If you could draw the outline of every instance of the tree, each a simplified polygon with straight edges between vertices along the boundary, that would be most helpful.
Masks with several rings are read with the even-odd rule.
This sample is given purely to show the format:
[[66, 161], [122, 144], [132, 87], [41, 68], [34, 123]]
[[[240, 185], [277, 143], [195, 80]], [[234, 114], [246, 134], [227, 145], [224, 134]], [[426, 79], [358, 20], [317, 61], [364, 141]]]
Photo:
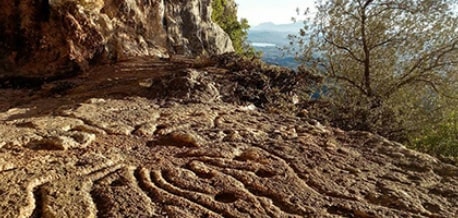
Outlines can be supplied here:
[[317, 2], [317, 11], [312, 23], [304, 28], [296, 39], [302, 49], [299, 59], [319, 70], [326, 78], [323, 86], [327, 92], [320, 100], [328, 101], [327, 115], [330, 121], [342, 128], [371, 131], [399, 141], [406, 141], [412, 132], [416, 132], [431, 124], [441, 122], [441, 114], [454, 105], [443, 105], [441, 98], [458, 98], [457, 80], [458, 48], [458, 17], [456, 12], [457, 4], [456, 0], [322, 0]]
[[234, 2], [230, 0], [213, 0], [212, 3], [213, 12], [212, 13], [212, 20], [218, 24], [226, 33], [228, 33], [233, 43], [234, 48], [236, 53], [247, 56], [253, 56], [257, 55], [254, 49], [247, 42], [247, 38], [248, 32], [247, 32], [250, 27], [247, 19], [243, 18], [239, 21], [237, 15], [237, 8]]
[[[436, 118], [440, 121], [435, 123], [430, 123], [422, 128], [410, 137], [413, 147], [432, 154], [439, 154], [449, 156], [453, 156], [458, 159], [458, 99], [447, 97], [439, 96], [435, 99], [436, 107], [441, 109], [436, 114]], [[455, 81], [458, 76], [458, 72], [453, 75], [456, 79], [449, 79], [449, 81]], [[454, 90], [458, 90], [458, 86], [451, 86]]]

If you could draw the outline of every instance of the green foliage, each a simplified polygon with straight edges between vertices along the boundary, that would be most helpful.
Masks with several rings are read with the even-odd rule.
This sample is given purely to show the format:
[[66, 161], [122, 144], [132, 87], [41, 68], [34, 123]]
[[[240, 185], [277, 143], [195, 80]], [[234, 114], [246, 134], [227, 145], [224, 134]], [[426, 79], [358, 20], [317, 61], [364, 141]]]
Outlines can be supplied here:
[[439, 122], [422, 129], [421, 131], [411, 135], [410, 141], [411, 146], [416, 149], [432, 154], [437, 154], [454, 157], [458, 157], [458, 108], [455, 108], [450, 111], [445, 112], [442, 116], [442, 120]]
[[454, 0], [402, 0], [398, 1], [384, 0], [317, 0], [317, 12], [314, 19], [293, 39], [302, 49], [299, 59], [325, 76], [326, 93], [321, 96], [321, 100], [327, 102], [328, 106], [325, 110], [320, 110], [315, 113], [326, 112], [326, 119], [340, 127], [346, 129], [371, 131], [395, 140], [406, 142], [416, 133], [422, 132], [432, 135], [429, 139], [420, 138], [416, 141], [440, 141], [431, 137], [435, 134], [449, 134], [444, 131], [428, 130], [432, 126], [445, 129], [449, 124], [441, 119], [443, 113], [457, 106], [452, 104], [442, 104], [444, 96], [458, 96], [458, 79], [456, 75], [458, 67], [458, 18], [453, 9], [458, 3]]
[[213, 12], [212, 13], [212, 20], [215, 22], [228, 34], [232, 41], [236, 53], [249, 57], [258, 56], [260, 55], [247, 43], [247, 32], [250, 27], [246, 18], [242, 18], [239, 22], [237, 16], [237, 9], [235, 5], [229, 5], [234, 2], [226, 0], [213, 0], [212, 3]]

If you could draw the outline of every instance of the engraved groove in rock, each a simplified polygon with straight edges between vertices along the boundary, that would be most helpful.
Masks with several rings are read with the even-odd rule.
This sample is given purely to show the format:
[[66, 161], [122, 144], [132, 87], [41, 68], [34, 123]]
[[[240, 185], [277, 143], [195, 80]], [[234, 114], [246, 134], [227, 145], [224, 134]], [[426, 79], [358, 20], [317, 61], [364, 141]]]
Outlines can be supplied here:
[[199, 178], [204, 179], [210, 179], [216, 176], [217, 172], [211, 169], [203, 167], [203, 166], [202, 162], [195, 160], [193, 160], [183, 167], [186, 169], [188, 169], [195, 173]]
[[43, 217], [43, 194], [44, 194], [41, 189], [41, 187], [45, 184], [37, 186], [33, 189], [33, 195], [35, 203], [35, 207], [31, 216], [29, 217], [32, 218], [39, 218]]
[[332, 205], [327, 208], [327, 212], [331, 214], [337, 215], [345, 217], [352, 217], [357, 216], [355, 217], [370, 218], [374, 218], [378, 217], [374, 214], [370, 214], [364, 211], [354, 209], [350, 209], [346, 207], [339, 205]]
[[203, 181], [199, 178], [195, 176], [189, 175], [195, 173], [190, 170], [182, 168], [168, 168], [164, 170], [163, 174], [163, 179], [168, 183], [178, 188], [190, 191], [201, 194], [205, 194], [209, 195], [213, 192], [215, 188], [210, 186]]
[[[188, 169], [192, 171], [197, 175], [201, 178], [207, 179], [211, 179], [211, 184], [221, 184], [225, 183], [230, 185], [227, 186], [228, 190], [230, 188], [241, 189], [237, 191], [245, 195], [242, 199], [250, 205], [258, 205], [262, 206], [258, 209], [259, 214], [249, 214], [255, 218], [261, 214], [270, 214], [270, 217], [278, 217], [278, 214], [283, 214], [280, 208], [277, 208], [276, 206], [266, 202], [265, 200], [254, 195], [248, 191], [243, 183], [231, 176], [222, 172], [219, 170], [211, 168], [204, 163], [197, 160], [193, 160], [192, 162], [187, 165]], [[222, 193], [228, 193], [226, 192], [217, 192], [215, 196]], [[264, 207], [261, 205], [270, 205]], [[199, 175], [203, 174], [203, 176], [199, 176]], [[245, 211], [243, 209], [239, 211]], [[248, 210], [247, 213], [251, 213]], [[210, 177], [206, 175], [211, 175]], [[235, 195], [234, 193], [230, 195]], [[223, 195], [219, 197], [224, 197]], [[271, 211], [275, 210], [276, 212]]]
[[118, 164], [116, 165], [110, 166], [93, 171], [86, 175], [87, 176], [93, 181], [96, 181], [119, 170], [124, 166], [120, 164]]
[[213, 198], [207, 195], [197, 193], [179, 189], [179, 188], [172, 185], [168, 183], [163, 179], [161, 171], [156, 170], [151, 172], [151, 178], [154, 183], [159, 187], [164, 190], [170, 193], [188, 200], [203, 207], [207, 209], [223, 215], [225, 217], [235, 218], [238, 217], [244, 217], [247, 216], [237, 211], [228, 211], [228, 208], [220, 204], [215, 202]]
[[112, 212], [110, 209], [115, 207], [114, 202], [113, 204], [112, 198], [108, 197], [105, 192], [104, 187], [105, 186], [110, 184], [114, 181], [120, 177], [116, 174], [119, 170], [112, 173], [110, 173], [99, 179], [95, 180], [91, 190], [90, 193], [91, 196], [95, 205], [97, 212], [97, 217], [113, 217], [116, 215], [111, 213]]
[[150, 199], [135, 183], [135, 179], [131, 170], [124, 168], [95, 182], [90, 192], [97, 209], [97, 217], [105, 217], [109, 218], [114, 217], [120, 217], [127, 214], [139, 217], [159, 217], [154, 211], [158, 210]]
[[[301, 216], [310, 215], [310, 211], [315, 211], [311, 208], [305, 207], [295, 207], [292, 203], [285, 201], [283, 196], [276, 196], [277, 193], [271, 193], [271, 190], [261, 181], [266, 179], [264, 178], [257, 179], [252, 175], [256, 175], [254, 171], [248, 171], [240, 167], [233, 168], [233, 166], [228, 164], [223, 164], [226, 163], [236, 162], [231, 160], [227, 160], [223, 162], [219, 162], [210, 161], [206, 158], [206, 164], [209, 164], [217, 168], [217, 171], [221, 172], [231, 177], [239, 182], [244, 185], [245, 189], [255, 196], [260, 197], [264, 197], [270, 199], [275, 206], [279, 208], [286, 213], [293, 215]], [[297, 179], [301, 181], [303, 180]]]
[[383, 193], [379, 196], [369, 195], [366, 199], [368, 202], [377, 206], [388, 208], [394, 211], [401, 211], [406, 214], [409, 214], [409, 216], [412, 216], [416, 214], [420, 214], [420, 215], [428, 217], [432, 215], [426, 210], [421, 208], [418, 208], [410, 207], [404, 203], [407, 203], [400, 200], [402, 199], [398, 199], [394, 198], [391, 194], [383, 194]]
[[285, 157], [281, 157], [281, 154], [278, 154], [273, 148], [273, 151], [269, 151], [269, 150], [260, 146], [254, 146], [261, 149], [267, 152], [268, 153], [277, 160], [281, 162], [283, 166], [285, 166], [287, 170], [297, 178], [307, 190], [307, 191], [311, 191], [313, 194], [320, 195], [320, 193], [315, 191], [314, 189], [309, 186], [308, 185], [299, 175], [300, 175], [300, 171], [297, 170], [292, 164], [288, 164], [288, 162]]
[[255, 174], [260, 177], [263, 178], [269, 178], [273, 177], [277, 175], [277, 173], [263, 169], [260, 169], [256, 171]]
[[238, 199], [238, 198], [234, 193], [228, 192], [219, 192], [221, 193], [217, 193], [214, 198], [216, 199], [214, 200], [224, 203], [233, 203], [237, 201]]
[[0, 174], [11, 172], [15, 171], [16, 170], [18, 169], [16, 168], [9, 168], [11, 169], [7, 169], [0, 171]]
[[258, 197], [264, 197], [270, 199], [275, 206], [281, 209], [285, 213], [297, 216], [305, 216], [310, 215], [311, 212], [313, 213], [313, 209], [312, 211], [308, 211], [306, 209], [302, 208], [298, 208], [291, 203], [286, 201], [285, 201], [283, 196], [276, 196], [276, 193], [269, 193], [269, 189], [268, 188], [263, 186], [263, 184], [257, 184], [249, 183], [247, 180], [241, 179], [242, 178], [234, 175], [231, 175], [231, 176], [244, 184], [245, 184], [245, 188], [252, 194]]
[[93, 188], [90, 193], [96, 208], [97, 212], [97, 217], [111, 217], [115, 216], [109, 212], [112, 212], [107, 208], [112, 208], [114, 207], [112, 203], [110, 198], [106, 198], [103, 194], [103, 191], [96, 188]]
[[[134, 175], [138, 182], [140, 188], [150, 197], [152, 201], [165, 207], [168, 205], [175, 206], [182, 208], [186, 208], [188, 211], [188, 213], [194, 214], [200, 217], [223, 217], [214, 211], [204, 207], [201, 205], [187, 199], [175, 195], [167, 191], [160, 188], [153, 183], [151, 179], [150, 173], [147, 169], [143, 168], [136, 168]], [[174, 211], [167, 210], [167, 215], [172, 217]]]
[[307, 180], [309, 181], [304, 182], [310, 187], [314, 190], [322, 195], [328, 196], [329, 197], [336, 198], [353, 201], [358, 201], [359, 199], [354, 197], [345, 195], [336, 191], [327, 190], [323, 188], [322, 189], [322, 185], [312, 179]]
[[[17, 217], [30, 217], [33, 213], [37, 207], [37, 205], [42, 205], [42, 199], [43, 195], [41, 194], [39, 195], [35, 195], [35, 190], [41, 190], [44, 185], [45, 184], [50, 181], [52, 181], [52, 177], [50, 176], [46, 176], [48, 177], [38, 178], [34, 179], [27, 184], [26, 187], [25, 193], [27, 196], [27, 204], [25, 207], [21, 207], [19, 210], [19, 216]], [[38, 203], [37, 200], [41, 200]]]

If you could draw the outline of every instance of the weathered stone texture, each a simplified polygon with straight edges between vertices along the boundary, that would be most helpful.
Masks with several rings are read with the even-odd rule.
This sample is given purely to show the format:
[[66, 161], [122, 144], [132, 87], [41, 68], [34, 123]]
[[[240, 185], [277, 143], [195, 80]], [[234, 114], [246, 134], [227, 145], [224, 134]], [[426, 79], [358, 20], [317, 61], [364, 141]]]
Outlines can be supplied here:
[[165, 0], [149, 0], [143, 1], [131, 0], [17, 0], [15, 1], [0, 1], [0, 75], [15, 73], [45, 75], [57, 73], [63, 74], [80, 69], [86, 69], [91, 62], [114, 61], [141, 56], [165, 57], [176, 54], [180, 55], [193, 56], [204, 54], [219, 54], [233, 51], [232, 44], [227, 34], [217, 25], [211, 21], [211, 11], [210, 0], [191, 0], [187, 1]]
[[[408, 149], [399, 144], [367, 132], [347, 132], [321, 124], [310, 118], [279, 113], [269, 113], [254, 106], [246, 106], [208, 97], [218, 93], [197, 83], [212, 84], [221, 90], [226, 88], [214, 76], [228, 77], [232, 74], [216, 68], [182, 69], [164, 70], [159, 64], [148, 61], [144, 63], [137, 60], [93, 69], [88, 78], [83, 75], [68, 80], [76, 85], [64, 94], [55, 94], [46, 89], [40, 89], [30, 93], [25, 89], [15, 91], [0, 89], [0, 209], [1, 217], [245, 217], [456, 217], [458, 210], [458, 167], [425, 154]], [[145, 79], [164, 82], [161, 88], [165, 92], [155, 96], [154, 81], [150, 87], [142, 84]], [[177, 91], [173, 78], [182, 82], [183, 87]]]

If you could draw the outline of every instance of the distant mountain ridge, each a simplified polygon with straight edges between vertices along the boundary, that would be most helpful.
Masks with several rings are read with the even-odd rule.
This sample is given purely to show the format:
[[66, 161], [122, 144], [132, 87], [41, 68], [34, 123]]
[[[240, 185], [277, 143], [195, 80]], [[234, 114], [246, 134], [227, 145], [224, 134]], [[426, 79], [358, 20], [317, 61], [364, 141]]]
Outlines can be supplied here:
[[272, 22], [268, 22], [262, 23], [251, 28], [250, 31], [260, 31], [279, 32], [292, 33], [296, 33], [304, 26], [303, 22], [299, 22], [301, 21], [293, 23], [285, 24], [276, 24]]
[[267, 43], [274, 44], [278, 46], [283, 46], [289, 44], [288, 35], [295, 34], [299, 33], [300, 29], [304, 27], [304, 22], [299, 22], [287, 24], [275, 24], [271, 22], [265, 22], [267, 23], [262, 23], [249, 29], [248, 34], [248, 41], [251, 43]]
[[[280, 48], [288, 47], [290, 42], [287, 35], [298, 34], [300, 29], [304, 27], [304, 22], [299, 22], [287, 24], [275, 24], [271, 22], [265, 22], [267, 23], [262, 23], [249, 29], [248, 34], [248, 40], [251, 45], [257, 50], [263, 53], [262, 59], [267, 63], [279, 65], [292, 68], [296, 68], [299, 64], [295, 59], [294, 55], [286, 53], [282, 50]], [[267, 44], [273, 46], [259, 46], [261, 45], [265, 45]]]
[[268, 31], [255, 31], [252, 30], [248, 31], [248, 41], [251, 43], [266, 43], [273, 44], [277, 46], [282, 46], [288, 44], [288, 35], [293, 33], [282, 32]]

